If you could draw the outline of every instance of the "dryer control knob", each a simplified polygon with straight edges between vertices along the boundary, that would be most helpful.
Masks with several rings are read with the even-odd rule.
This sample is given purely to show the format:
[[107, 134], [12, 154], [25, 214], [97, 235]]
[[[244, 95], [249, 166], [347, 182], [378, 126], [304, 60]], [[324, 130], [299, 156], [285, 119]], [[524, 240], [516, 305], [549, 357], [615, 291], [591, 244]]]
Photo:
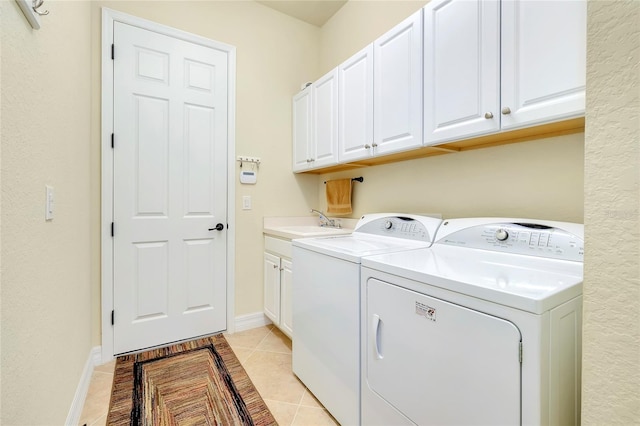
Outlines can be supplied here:
[[391, 221], [387, 220], [384, 224], [384, 228], [387, 229], [391, 229], [393, 225], [393, 223]]
[[499, 241], [503, 241], [507, 240], [509, 236], [508, 232], [504, 229], [498, 229], [495, 234], [495, 238]]

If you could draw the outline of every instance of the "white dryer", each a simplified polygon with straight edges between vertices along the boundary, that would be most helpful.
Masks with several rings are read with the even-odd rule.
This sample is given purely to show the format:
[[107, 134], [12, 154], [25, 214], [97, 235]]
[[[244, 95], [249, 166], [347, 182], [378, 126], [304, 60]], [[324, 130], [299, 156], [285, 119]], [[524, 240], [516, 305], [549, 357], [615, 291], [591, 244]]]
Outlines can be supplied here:
[[362, 304], [361, 420], [363, 425], [580, 425], [581, 327], [583, 265], [583, 226], [578, 224], [532, 220], [496, 218], [444, 220], [431, 248], [362, 258], [361, 286]]
[[360, 264], [362, 256], [421, 249], [431, 245], [437, 229], [442, 221], [438, 218], [406, 214], [373, 214], [363, 216], [358, 222], [353, 233], [349, 235], [293, 240], [292, 258], [293, 272], [293, 320], [292, 357], [293, 371], [341, 425], [356, 425], [360, 423]]

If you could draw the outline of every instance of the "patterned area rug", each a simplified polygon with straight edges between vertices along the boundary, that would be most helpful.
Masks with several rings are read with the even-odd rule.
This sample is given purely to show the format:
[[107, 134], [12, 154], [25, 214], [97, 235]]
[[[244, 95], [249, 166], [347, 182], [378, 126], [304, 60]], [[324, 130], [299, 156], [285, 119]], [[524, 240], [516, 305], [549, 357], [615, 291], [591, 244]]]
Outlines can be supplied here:
[[275, 420], [222, 334], [141, 353], [117, 357], [107, 425], [141, 425], [148, 426], [183, 425], [276, 425]]

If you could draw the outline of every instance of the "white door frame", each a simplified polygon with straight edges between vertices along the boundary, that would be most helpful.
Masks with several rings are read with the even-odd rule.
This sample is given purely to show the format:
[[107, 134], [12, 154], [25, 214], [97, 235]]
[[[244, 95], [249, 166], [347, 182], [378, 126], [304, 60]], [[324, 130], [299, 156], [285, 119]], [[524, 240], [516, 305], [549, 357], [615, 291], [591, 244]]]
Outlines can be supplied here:
[[101, 319], [102, 342], [101, 353], [102, 362], [108, 362], [114, 358], [113, 329], [111, 322], [111, 313], [113, 309], [113, 242], [111, 234], [111, 224], [113, 220], [113, 151], [111, 147], [111, 136], [113, 132], [113, 94], [114, 80], [111, 48], [113, 41], [113, 27], [114, 21], [120, 22], [193, 43], [216, 49], [228, 53], [228, 154], [227, 165], [228, 169], [227, 208], [227, 262], [226, 266], [227, 286], [227, 332], [234, 332], [235, 267], [235, 104], [236, 48], [232, 46], [143, 19], [102, 7], [102, 43], [101, 60], [102, 64], [101, 123], [101, 154], [102, 159], [101, 186]]

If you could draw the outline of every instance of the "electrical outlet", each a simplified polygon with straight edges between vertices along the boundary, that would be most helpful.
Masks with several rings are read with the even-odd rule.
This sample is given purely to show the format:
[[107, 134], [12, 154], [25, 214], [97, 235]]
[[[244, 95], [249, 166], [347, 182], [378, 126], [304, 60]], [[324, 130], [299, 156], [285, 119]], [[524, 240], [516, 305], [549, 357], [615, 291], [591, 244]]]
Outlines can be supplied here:
[[252, 205], [251, 196], [246, 195], [242, 197], [242, 209], [245, 210], [250, 210], [252, 209]]

